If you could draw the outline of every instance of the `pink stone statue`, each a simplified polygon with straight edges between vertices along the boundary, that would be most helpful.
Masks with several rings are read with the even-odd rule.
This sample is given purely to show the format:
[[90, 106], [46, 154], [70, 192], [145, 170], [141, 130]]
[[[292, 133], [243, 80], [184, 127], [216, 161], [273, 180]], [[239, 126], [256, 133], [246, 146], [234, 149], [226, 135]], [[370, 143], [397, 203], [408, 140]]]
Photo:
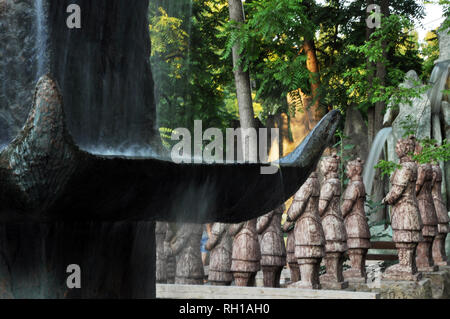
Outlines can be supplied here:
[[155, 232], [156, 242], [156, 283], [167, 283], [167, 258], [164, 247], [166, 232], [167, 234], [168, 224], [165, 222], [156, 222]]
[[295, 254], [300, 270], [302, 280], [291, 285], [294, 287], [312, 289], [320, 289], [319, 273], [321, 260], [325, 255], [325, 237], [318, 209], [320, 190], [320, 185], [316, 173], [313, 172], [295, 195], [293, 202], [288, 211], [288, 215], [287, 220], [295, 222]]
[[261, 266], [263, 273], [263, 277], [264, 287], [269, 287], [276, 288], [280, 287], [280, 280], [281, 272], [286, 263], [286, 252], [283, 234], [281, 230], [281, 221], [285, 206], [284, 205], [258, 218], [257, 221], [256, 229], [259, 236], [259, 240], [261, 252]]
[[287, 262], [289, 267], [290, 273], [290, 280], [292, 283], [300, 281], [300, 271], [295, 254], [295, 236], [294, 227], [295, 223], [286, 221], [282, 227], [283, 232], [288, 233], [286, 244]]
[[326, 273], [320, 277], [320, 281], [323, 288], [328, 289], [343, 289], [348, 287], [348, 282], [344, 280], [343, 271], [344, 254], [347, 250], [347, 236], [343, 218], [340, 208], [341, 185], [338, 174], [340, 159], [336, 154], [326, 157], [321, 161], [321, 171], [326, 178], [320, 192], [319, 207], [319, 211], [322, 221], [322, 225], [325, 237], [326, 243], [325, 249], [326, 253], [325, 259], [326, 267]]
[[350, 282], [359, 282], [366, 283], [367, 279], [365, 264], [367, 252], [370, 247], [370, 230], [365, 213], [364, 206], [366, 193], [364, 184], [361, 176], [363, 169], [363, 161], [358, 158], [354, 161], [347, 162], [347, 175], [350, 180], [349, 184], [346, 189], [343, 196], [343, 202], [341, 206], [341, 210], [344, 218], [347, 235], [348, 254], [351, 262], [351, 269], [344, 272], [344, 277]]
[[432, 252], [433, 259], [436, 265], [441, 266], [448, 266], [449, 264], [446, 254], [445, 247], [445, 243], [447, 235], [450, 231], [449, 223], [450, 219], [447, 212], [444, 202], [442, 198], [441, 188], [442, 180], [442, 170], [438, 163], [433, 163], [432, 168], [433, 172], [432, 189], [432, 196], [435, 209], [438, 221], [438, 232], [433, 243]]
[[417, 177], [417, 165], [412, 159], [411, 155], [414, 151], [415, 147], [415, 138], [412, 136], [405, 139], [401, 139], [397, 142], [395, 150], [400, 160], [401, 168], [396, 169], [390, 180], [392, 187], [390, 191], [383, 200], [383, 204], [387, 204], [392, 205], [391, 220], [391, 224], [393, 231], [393, 240], [398, 250], [399, 264], [387, 268], [383, 278], [387, 280], [421, 280], [422, 274], [417, 270], [416, 261], [416, 248], [422, 237], [421, 231], [423, 226], [417, 202], [415, 189]]
[[261, 256], [260, 247], [256, 230], [256, 219], [231, 225], [229, 231], [230, 235], [233, 236], [232, 261], [231, 269], [236, 286], [249, 286], [247, 287], [255, 286], [255, 278], [256, 274], [261, 268], [260, 264]]
[[166, 282], [169, 284], [175, 284], [176, 264], [176, 258], [171, 247], [171, 243], [176, 240], [176, 224], [172, 223], [167, 223], [167, 230], [164, 241], [164, 253], [166, 257], [166, 268], [167, 266], [166, 274], [167, 278]]
[[[416, 183], [416, 196], [423, 226], [422, 231], [423, 240], [420, 241], [417, 247], [416, 260], [416, 264], [419, 271], [424, 272], [438, 271], [438, 266], [435, 266], [432, 256], [432, 247], [434, 239], [437, 235], [438, 223], [437, 217], [433, 201], [432, 190], [433, 170], [431, 164], [426, 163], [424, 164], [418, 164], [418, 175]], [[422, 148], [419, 143], [416, 143], [415, 153], [419, 155], [422, 151]]]
[[223, 285], [227, 286], [231, 284], [233, 277], [231, 272], [232, 240], [228, 230], [231, 225], [217, 222], [212, 225], [211, 234], [205, 246], [206, 249], [210, 251], [210, 258], [208, 280], [212, 285]]
[[177, 232], [176, 241], [171, 245], [173, 252], [176, 256], [176, 271], [175, 284], [183, 284], [202, 285], [204, 278], [204, 270], [201, 255], [200, 244], [203, 231], [203, 224], [185, 223], [181, 223]]

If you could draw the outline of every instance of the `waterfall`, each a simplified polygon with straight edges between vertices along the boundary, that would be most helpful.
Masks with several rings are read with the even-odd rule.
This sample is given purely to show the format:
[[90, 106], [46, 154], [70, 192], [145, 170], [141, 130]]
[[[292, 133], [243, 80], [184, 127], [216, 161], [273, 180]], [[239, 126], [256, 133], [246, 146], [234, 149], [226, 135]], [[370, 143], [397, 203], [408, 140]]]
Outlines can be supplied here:
[[[441, 122], [440, 122], [442, 102], [444, 100], [443, 91], [446, 88], [447, 80], [449, 76], [450, 60], [446, 60], [436, 63], [431, 75], [429, 83], [433, 86], [428, 92], [428, 97], [430, 101], [431, 105], [432, 117], [432, 130], [431, 134], [432, 138], [436, 140], [440, 144], [442, 144], [443, 140]], [[444, 199], [446, 197], [448, 185], [443, 181], [441, 190]], [[445, 166], [444, 162], [438, 162], [443, 172], [445, 172]]]
[[366, 161], [364, 170], [363, 175], [363, 180], [367, 194], [371, 194], [375, 172], [374, 166], [376, 165], [381, 155], [381, 153], [389, 135], [392, 133], [392, 127], [384, 128], [378, 132], [373, 142], [370, 152]]
[[36, 75], [36, 79], [38, 79], [48, 71], [48, 58], [47, 53], [48, 31], [46, 23], [46, 11], [44, 7], [44, 0], [35, 0], [34, 3], [35, 7], [36, 23], [36, 38], [35, 42], [36, 56], [37, 68]]

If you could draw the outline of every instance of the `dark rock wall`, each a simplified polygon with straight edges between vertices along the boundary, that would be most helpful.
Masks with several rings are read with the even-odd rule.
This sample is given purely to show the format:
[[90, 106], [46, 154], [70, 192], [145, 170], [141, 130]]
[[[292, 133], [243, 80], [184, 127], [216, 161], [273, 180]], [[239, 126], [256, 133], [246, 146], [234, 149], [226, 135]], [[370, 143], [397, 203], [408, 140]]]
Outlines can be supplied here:
[[[29, 223], [0, 225], [0, 298], [142, 298], [155, 298], [155, 264], [154, 223], [148, 222], [124, 223], [67, 223], [45, 224]], [[71, 274], [66, 272], [67, 265], [78, 264], [81, 270], [81, 288], [69, 289], [66, 283], [67, 277]]]
[[[55, 1], [45, 0], [44, 5], [48, 16], [50, 70], [58, 80], [64, 97], [68, 128], [77, 143], [83, 145], [104, 145], [116, 147], [126, 142], [130, 144], [148, 144], [154, 136], [155, 108], [153, 98], [153, 82], [149, 63], [150, 43], [148, 32], [147, 14], [148, 0], [85, 0]], [[117, 223], [97, 222], [68, 222], [43, 224], [30, 222], [28, 223], [0, 223], [0, 298], [155, 298], [155, 255], [153, 222], [121, 222]], [[36, 25], [35, 0], [0, 0], [0, 145], [9, 143], [21, 129], [25, 122], [32, 104], [32, 97], [37, 78]], [[82, 10], [82, 30], [68, 29], [66, 25], [66, 7], [73, 3], [79, 4]], [[66, 267], [74, 263], [81, 267], [81, 289], [68, 289]]]
[[[51, 49], [51, 69], [60, 85], [64, 99], [68, 127], [76, 142], [82, 146], [123, 147], [139, 144], [149, 144], [156, 135], [155, 130], [156, 112], [154, 100], [153, 82], [150, 67], [150, 39], [148, 29], [148, 0], [95, 0], [61, 0], [48, 2], [48, 8]], [[67, 6], [74, 3], [81, 7], [81, 29], [69, 29], [65, 23], [69, 15], [66, 11]]]
[[34, 16], [34, 7], [31, 0], [0, 0], [0, 145], [7, 144], [13, 139], [23, 126], [30, 110], [36, 78]]

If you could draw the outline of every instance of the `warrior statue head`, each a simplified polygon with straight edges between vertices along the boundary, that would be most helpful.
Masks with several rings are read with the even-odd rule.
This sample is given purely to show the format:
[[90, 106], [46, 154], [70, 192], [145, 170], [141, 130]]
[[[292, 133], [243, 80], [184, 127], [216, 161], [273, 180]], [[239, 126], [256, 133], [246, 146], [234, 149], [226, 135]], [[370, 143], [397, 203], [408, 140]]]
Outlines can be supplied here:
[[327, 177], [331, 174], [335, 174], [338, 173], [340, 161], [340, 157], [335, 153], [334, 153], [330, 156], [326, 157], [322, 159], [320, 168], [323, 175]]
[[350, 161], [347, 163], [346, 170], [347, 175], [350, 179], [355, 176], [361, 176], [363, 169], [364, 161], [359, 158], [355, 159], [357, 160], [351, 161]]
[[409, 157], [414, 153], [416, 146], [416, 140], [415, 136], [412, 135], [407, 138], [401, 139], [397, 142], [395, 149], [397, 155], [400, 159]]

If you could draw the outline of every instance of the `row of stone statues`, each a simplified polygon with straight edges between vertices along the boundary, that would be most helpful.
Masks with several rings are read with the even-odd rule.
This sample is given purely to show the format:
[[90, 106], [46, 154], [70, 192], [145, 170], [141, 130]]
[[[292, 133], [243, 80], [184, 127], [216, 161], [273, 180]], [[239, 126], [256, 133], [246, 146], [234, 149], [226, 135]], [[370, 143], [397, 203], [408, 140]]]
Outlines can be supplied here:
[[423, 149], [412, 135], [408, 138], [399, 140], [396, 145], [396, 152], [400, 160], [400, 166], [391, 177], [392, 188], [382, 202], [392, 206], [391, 221], [393, 232], [393, 240], [398, 250], [399, 264], [390, 267], [386, 270], [384, 278], [391, 280], [420, 280], [422, 272], [429, 272], [436, 271], [439, 265], [444, 266], [448, 265], [445, 249], [445, 239], [449, 231], [449, 217], [443, 201], [441, 192], [442, 174], [440, 166], [436, 163], [428, 163], [418, 164], [413, 160], [412, 155], [421, 153]]
[[[214, 223], [205, 248], [210, 251], [209, 282], [213, 285], [230, 285], [233, 280], [237, 286], [254, 286], [256, 273], [262, 269], [265, 287], [279, 287], [281, 270], [288, 263], [291, 274], [292, 287], [315, 289], [345, 289], [349, 282], [365, 283], [367, 279], [365, 267], [366, 257], [370, 244], [370, 232], [364, 208], [366, 194], [362, 179], [363, 163], [360, 159], [348, 162], [346, 169], [349, 183], [341, 199], [341, 184], [338, 173], [341, 159], [335, 154], [322, 160], [320, 166], [324, 179], [321, 187], [316, 171], [312, 173], [296, 194], [287, 212], [287, 221], [280, 225], [285, 205], [259, 218], [236, 224]], [[382, 203], [392, 205], [391, 223], [393, 230], [393, 240], [398, 250], [399, 264], [386, 269], [385, 280], [415, 280], [420, 278], [419, 271], [435, 271], [437, 265], [447, 265], [445, 253], [445, 239], [449, 230], [449, 218], [440, 192], [442, 173], [438, 164], [418, 164], [413, 161], [412, 154], [421, 152], [421, 146], [412, 138], [398, 140], [396, 151], [400, 159], [400, 168], [395, 171], [391, 179], [392, 187]], [[202, 234], [202, 225], [190, 224], [181, 224], [175, 236], [173, 225], [166, 223], [157, 223], [157, 281], [184, 284], [203, 284], [204, 273], [200, 253], [200, 241]], [[343, 267], [345, 254], [349, 256], [351, 268], [344, 272]], [[327, 272], [319, 277], [322, 258]], [[288, 233], [286, 245], [282, 233]], [[176, 255], [176, 267], [173, 263]]]

